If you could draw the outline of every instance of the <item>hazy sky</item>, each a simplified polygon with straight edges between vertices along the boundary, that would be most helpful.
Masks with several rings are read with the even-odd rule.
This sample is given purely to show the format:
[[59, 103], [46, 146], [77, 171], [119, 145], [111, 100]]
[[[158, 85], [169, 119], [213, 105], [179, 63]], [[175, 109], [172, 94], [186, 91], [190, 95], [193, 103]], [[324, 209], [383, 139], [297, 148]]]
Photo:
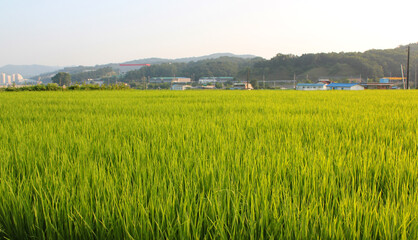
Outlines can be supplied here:
[[416, 0], [400, 0], [396, 1], [378, 0], [352, 0], [348, 1], [324, 0], [251, 0], [117, 0], [0, 0], [0, 66], [10, 64], [79, 65], [92, 65], [126, 61], [150, 57], [175, 58], [197, 56], [220, 52], [229, 52], [237, 54], [253, 54], [269, 59], [279, 53], [290, 53], [299, 55], [304, 53], [362, 51], [374, 48], [393, 48], [403, 44], [418, 42], [418, 33], [416, 29], [418, 21], [418, 4]]

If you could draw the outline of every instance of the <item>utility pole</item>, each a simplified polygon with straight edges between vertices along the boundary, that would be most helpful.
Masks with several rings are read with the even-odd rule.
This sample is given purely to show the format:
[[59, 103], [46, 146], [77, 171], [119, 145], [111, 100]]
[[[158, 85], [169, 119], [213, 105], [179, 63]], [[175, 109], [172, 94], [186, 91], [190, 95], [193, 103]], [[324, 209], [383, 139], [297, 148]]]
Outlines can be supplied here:
[[415, 64], [415, 86], [414, 84], [416, 90], [417, 88], [418, 90], [417, 79], [417, 64]]
[[251, 69], [247, 68], [247, 82], [246, 87], [248, 90], [249, 86], [249, 82], [250, 74], [250, 70]]
[[401, 69], [402, 77], [403, 87], [405, 90], [405, 84], [404, 71], [402, 63], [401, 65]]
[[176, 81], [176, 74], [174, 74], [174, 77], [172, 81], [171, 80], [170, 90], [174, 90], [172, 89], [173, 85], [173, 81]]
[[294, 80], [294, 89], [296, 89], [296, 75], [294, 71], [293, 82]]
[[410, 45], [408, 45], [408, 49], [407, 60], [407, 85], [406, 89], [409, 89], [409, 83], [410, 77], [409, 79], [410, 67]]

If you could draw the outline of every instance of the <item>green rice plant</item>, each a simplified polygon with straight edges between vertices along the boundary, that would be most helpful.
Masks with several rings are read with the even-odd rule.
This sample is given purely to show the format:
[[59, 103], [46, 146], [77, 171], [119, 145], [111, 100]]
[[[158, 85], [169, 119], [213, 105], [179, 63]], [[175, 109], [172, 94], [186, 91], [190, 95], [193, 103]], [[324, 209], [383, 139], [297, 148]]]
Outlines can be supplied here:
[[280, 91], [59, 91], [55, 92], [0, 92], [0, 238], [11, 239], [292, 239], [418, 239], [418, 91], [334, 91], [314, 92]]

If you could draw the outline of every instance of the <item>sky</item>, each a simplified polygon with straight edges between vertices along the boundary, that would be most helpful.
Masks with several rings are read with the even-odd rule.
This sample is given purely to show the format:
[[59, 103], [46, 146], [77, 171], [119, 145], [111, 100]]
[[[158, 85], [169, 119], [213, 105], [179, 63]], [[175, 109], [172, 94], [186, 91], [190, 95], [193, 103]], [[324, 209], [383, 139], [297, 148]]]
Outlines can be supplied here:
[[306, 53], [333, 52], [361, 52], [371, 49], [385, 49], [418, 42], [417, 20], [418, 4], [417, 0], [400, 0], [396, 1], [378, 0], [352, 0], [348, 1], [322, 0], [252, 0], [108, 0], [0, 0], [0, 66], [11, 64], [21, 65], [32, 64], [59, 66], [90, 65], [125, 62], [131, 60], [155, 57], [172, 59], [177, 58], [199, 56], [222, 52], [228, 52], [236, 54], [251, 54], [270, 59], [279, 53], [300, 55]]

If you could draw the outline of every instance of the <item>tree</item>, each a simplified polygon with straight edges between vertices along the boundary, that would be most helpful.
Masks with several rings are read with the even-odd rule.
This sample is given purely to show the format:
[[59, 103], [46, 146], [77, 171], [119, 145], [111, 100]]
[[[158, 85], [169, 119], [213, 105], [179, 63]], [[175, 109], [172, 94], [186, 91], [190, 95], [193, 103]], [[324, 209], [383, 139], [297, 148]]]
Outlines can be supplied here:
[[60, 86], [67, 85], [67, 86], [71, 84], [71, 75], [68, 73], [64, 72], [60, 72], [55, 75], [55, 76], [51, 78], [52, 82], [58, 84]]

